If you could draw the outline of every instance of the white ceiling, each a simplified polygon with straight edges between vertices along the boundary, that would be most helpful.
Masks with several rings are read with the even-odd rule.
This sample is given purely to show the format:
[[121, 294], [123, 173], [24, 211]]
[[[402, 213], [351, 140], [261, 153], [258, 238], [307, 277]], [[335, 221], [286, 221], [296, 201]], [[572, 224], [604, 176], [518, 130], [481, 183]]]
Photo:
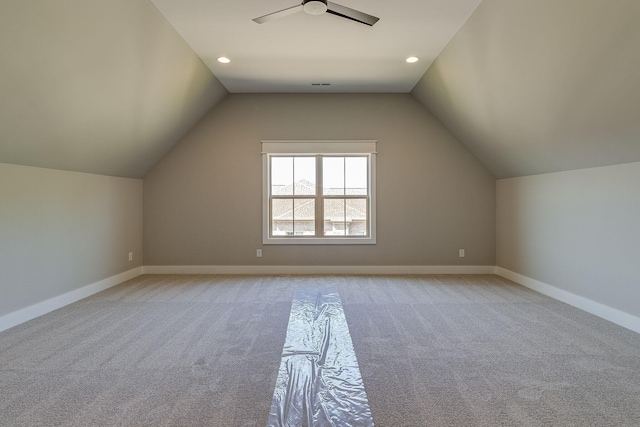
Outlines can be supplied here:
[[[152, 0], [155, 5], [227, 89], [231, 93], [257, 92], [410, 92], [432, 63], [481, 2], [481, 0], [407, 0], [400, 2], [389, 0], [337, 0], [336, 3], [379, 17], [380, 21], [371, 27], [329, 14], [311, 16], [302, 12], [258, 25], [251, 19], [299, 4], [300, 0]], [[405, 58], [412, 55], [419, 56], [420, 62], [407, 65]], [[228, 56], [233, 62], [224, 65], [217, 62], [218, 56]], [[312, 83], [330, 83], [330, 86], [312, 86]]]

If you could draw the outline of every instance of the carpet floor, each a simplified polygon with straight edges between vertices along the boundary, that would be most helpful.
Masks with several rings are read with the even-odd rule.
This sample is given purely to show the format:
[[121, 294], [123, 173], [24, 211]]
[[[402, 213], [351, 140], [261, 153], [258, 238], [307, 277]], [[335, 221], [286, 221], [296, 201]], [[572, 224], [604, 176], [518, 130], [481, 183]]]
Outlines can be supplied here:
[[266, 426], [269, 417], [295, 289], [300, 286], [331, 286], [338, 290], [375, 426], [640, 426], [640, 335], [493, 275], [394, 276], [261, 276], [145, 275], [0, 333], [0, 426]]

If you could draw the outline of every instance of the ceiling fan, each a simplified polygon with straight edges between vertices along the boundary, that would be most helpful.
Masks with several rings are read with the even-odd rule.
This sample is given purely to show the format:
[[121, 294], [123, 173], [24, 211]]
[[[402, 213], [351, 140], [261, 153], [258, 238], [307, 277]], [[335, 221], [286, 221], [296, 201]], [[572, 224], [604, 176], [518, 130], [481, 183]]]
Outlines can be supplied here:
[[376, 17], [335, 3], [324, 0], [303, 0], [301, 4], [272, 13], [253, 19], [257, 23], [261, 24], [268, 21], [290, 15], [298, 12], [303, 11], [311, 15], [320, 15], [325, 13], [325, 12], [361, 23], [367, 25], [372, 26], [380, 19]]

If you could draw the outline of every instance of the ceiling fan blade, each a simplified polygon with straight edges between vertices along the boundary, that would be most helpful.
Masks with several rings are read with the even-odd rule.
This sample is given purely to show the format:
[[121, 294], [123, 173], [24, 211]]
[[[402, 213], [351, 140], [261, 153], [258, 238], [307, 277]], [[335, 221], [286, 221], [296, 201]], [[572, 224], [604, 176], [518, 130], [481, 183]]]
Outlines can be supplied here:
[[376, 17], [335, 3], [327, 1], [327, 7], [328, 5], [327, 13], [328, 13], [352, 20], [366, 25], [372, 26], [380, 19]]
[[304, 5], [301, 4], [285, 9], [272, 13], [253, 19], [253, 21], [259, 24], [296, 13], [303, 10], [303, 6]]

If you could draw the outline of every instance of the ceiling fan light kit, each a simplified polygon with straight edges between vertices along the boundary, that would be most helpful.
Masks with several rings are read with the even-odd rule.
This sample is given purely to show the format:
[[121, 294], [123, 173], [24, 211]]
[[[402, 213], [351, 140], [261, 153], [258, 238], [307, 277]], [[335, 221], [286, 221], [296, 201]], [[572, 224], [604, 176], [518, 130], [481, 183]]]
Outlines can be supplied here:
[[303, 8], [306, 13], [310, 15], [320, 15], [325, 13], [328, 9], [326, 1], [316, 0], [310, 0], [303, 3]]
[[261, 24], [279, 18], [303, 11], [311, 15], [321, 15], [325, 13], [331, 14], [357, 22], [370, 26], [372, 26], [380, 19], [376, 17], [354, 9], [324, 0], [303, 0], [301, 4], [278, 11], [253, 19], [254, 22]]

